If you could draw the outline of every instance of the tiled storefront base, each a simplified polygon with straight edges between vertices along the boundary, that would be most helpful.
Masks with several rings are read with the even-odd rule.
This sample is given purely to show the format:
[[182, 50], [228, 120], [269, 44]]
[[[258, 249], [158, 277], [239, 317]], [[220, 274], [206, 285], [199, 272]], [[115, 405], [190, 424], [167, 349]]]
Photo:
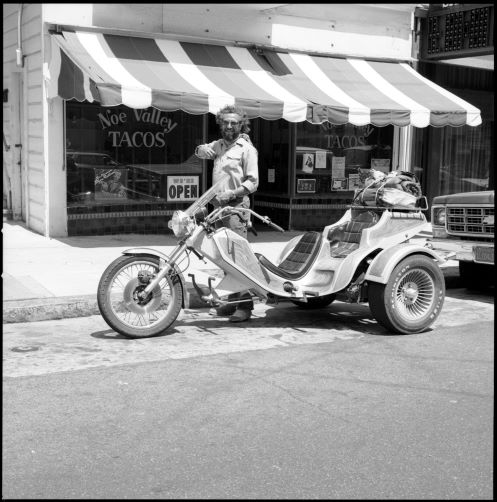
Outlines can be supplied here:
[[[68, 236], [124, 234], [128, 233], [147, 234], [165, 234], [172, 233], [167, 224], [171, 218], [175, 209], [185, 209], [181, 207], [172, 209], [156, 208], [149, 210], [139, 210], [117, 211], [113, 207], [112, 210], [93, 212], [73, 211], [68, 214]], [[351, 201], [345, 198], [336, 200], [324, 199], [289, 199], [267, 200], [269, 197], [262, 197], [255, 201], [254, 210], [263, 216], [267, 216], [276, 224], [287, 230], [320, 230], [325, 226], [335, 222], [343, 215]], [[254, 220], [256, 227], [264, 224]]]
[[166, 234], [171, 232], [168, 226], [168, 222], [171, 218], [174, 210], [163, 210], [139, 211], [118, 211], [91, 213], [68, 214], [68, 236], [96, 235], [104, 235], [134, 233], [143, 234]]
[[95, 219], [75, 220], [68, 220], [68, 236], [96, 235], [104, 235], [134, 233], [141, 234], [166, 234], [171, 232], [168, 226], [169, 217], [159, 216], [153, 216], [139, 217], [128, 216], [124, 217], [111, 217]]
[[282, 227], [289, 230], [320, 230], [325, 226], [333, 223], [342, 217], [348, 206], [353, 200], [349, 197], [344, 196], [338, 199], [281, 199], [275, 202], [267, 197], [257, 197], [255, 204], [255, 211], [263, 215], [269, 216], [272, 221]]

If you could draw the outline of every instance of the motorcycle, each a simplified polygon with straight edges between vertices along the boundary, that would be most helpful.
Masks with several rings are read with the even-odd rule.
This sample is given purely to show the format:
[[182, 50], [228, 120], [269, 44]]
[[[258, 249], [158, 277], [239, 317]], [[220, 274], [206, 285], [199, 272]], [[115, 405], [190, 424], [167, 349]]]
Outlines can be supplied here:
[[200, 286], [191, 273], [192, 284], [206, 306], [217, 307], [242, 301], [228, 298], [232, 293], [249, 291], [253, 299], [272, 304], [287, 301], [302, 309], [324, 308], [336, 300], [351, 303], [368, 303], [373, 317], [390, 332], [402, 334], [418, 333], [427, 330], [439, 316], [445, 299], [445, 281], [440, 265], [445, 259], [427, 246], [409, 240], [425, 229], [426, 219], [423, 213], [427, 208], [387, 205], [367, 205], [359, 202], [357, 196], [339, 220], [325, 227], [321, 232], [307, 231], [286, 243], [274, 263], [262, 255], [254, 252], [246, 239], [218, 224], [222, 219], [237, 213], [254, 230], [247, 213], [279, 231], [285, 231], [269, 219], [250, 209], [221, 206], [208, 211], [207, 206], [215, 198], [223, 179], [209, 189], [187, 209], [175, 211], [169, 225], [179, 242], [169, 255], [151, 248], [135, 248], [126, 250], [106, 268], [99, 282], [97, 300], [101, 315], [112, 329], [130, 338], [141, 338], [161, 335], [174, 323], [185, 304], [186, 284], [181, 264], [192, 253], [204, 262], [206, 258], [221, 269], [224, 275], [218, 284], [213, 286], [214, 277], [209, 277], [207, 286]]

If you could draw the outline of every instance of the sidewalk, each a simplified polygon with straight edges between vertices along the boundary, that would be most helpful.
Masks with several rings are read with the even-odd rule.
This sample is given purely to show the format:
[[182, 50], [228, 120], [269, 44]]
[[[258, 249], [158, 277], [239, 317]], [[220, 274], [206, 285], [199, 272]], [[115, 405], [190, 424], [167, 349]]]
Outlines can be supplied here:
[[[47, 238], [28, 229], [23, 222], [3, 221], [3, 323], [51, 320], [72, 317], [79, 317], [99, 314], [96, 298], [98, 283], [105, 268], [126, 249], [136, 247], [148, 247], [168, 254], [176, 244], [175, 235], [127, 234], [100, 236], [86, 236], [55, 238]], [[263, 254], [270, 259], [275, 259], [279, 251], [287, 241], [302, 231], [289, 231], [284, 233], [266, 230], [257, 226], [258, 237], [249, 233], [249, 240], [255, 251]], [[198, 284], [207, 284], [207, 279], [217, 268], [214, 264], [201, 262], [195, 255], [191, 255], [189, 269], [184, 275], [187, 286], [185, 306], [189, 308], [206, 308], [205, 303], [201, 302], [192, 286], [188, 273], [194, 273]]]
[[[168, 254], [176, 244], [175, 236], [171, 235], [154, 235], [126, 234], [103, 236], [86, 236], [55, 238], [47, 238], [29, 230], [22, 222], [3, 221], [3, 323], [24, 322], [99, 315], [96, 297], [98, 282], [105, 268], [126, 249], [136, 247], [149, 247]], [[276, 232], [257, 226], [258, 236], [249, 233], [249, 240], [255, 252], [261, 253], [269, 259], [274, 260], [287, 241], [303, 231]], [[190, 268], [184, 275], [187, 285], [186, 308], [206, 308], [205, 304], [201, 302], [191, 284], [188, 272], [195, 274], [198, 283], [207, 285], [207, 278], [217, 267], [211, 263], [205, 264], [191, 254]], [[426, 238], [431, 234], [423, 232], [419, 237]]]

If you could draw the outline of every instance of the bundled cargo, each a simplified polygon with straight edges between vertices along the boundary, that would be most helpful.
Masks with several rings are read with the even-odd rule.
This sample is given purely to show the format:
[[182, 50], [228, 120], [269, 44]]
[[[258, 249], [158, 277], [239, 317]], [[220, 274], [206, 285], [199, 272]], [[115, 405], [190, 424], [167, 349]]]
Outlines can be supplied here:
[[422, 193], [420, 184], [416, 176], [409, 172], [403, 171], [393, 171], [387, 174], [371, 169], [368, 178], [366, 178], [364, 188], [356, 192], [354, 199], [354, 203], [358, 203], [367, 206], [394, 207], [398, 207], [415, 208]]

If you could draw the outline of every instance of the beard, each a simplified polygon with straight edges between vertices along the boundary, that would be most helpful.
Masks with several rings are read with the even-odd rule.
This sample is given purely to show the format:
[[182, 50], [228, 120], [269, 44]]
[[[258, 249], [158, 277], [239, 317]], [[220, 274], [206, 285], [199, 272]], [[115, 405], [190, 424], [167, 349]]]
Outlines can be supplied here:
[[223, 139], [229, 142], [233, 142], [239, 135], [239, 133], [238, 131], [222, 129], [221, 134]]

